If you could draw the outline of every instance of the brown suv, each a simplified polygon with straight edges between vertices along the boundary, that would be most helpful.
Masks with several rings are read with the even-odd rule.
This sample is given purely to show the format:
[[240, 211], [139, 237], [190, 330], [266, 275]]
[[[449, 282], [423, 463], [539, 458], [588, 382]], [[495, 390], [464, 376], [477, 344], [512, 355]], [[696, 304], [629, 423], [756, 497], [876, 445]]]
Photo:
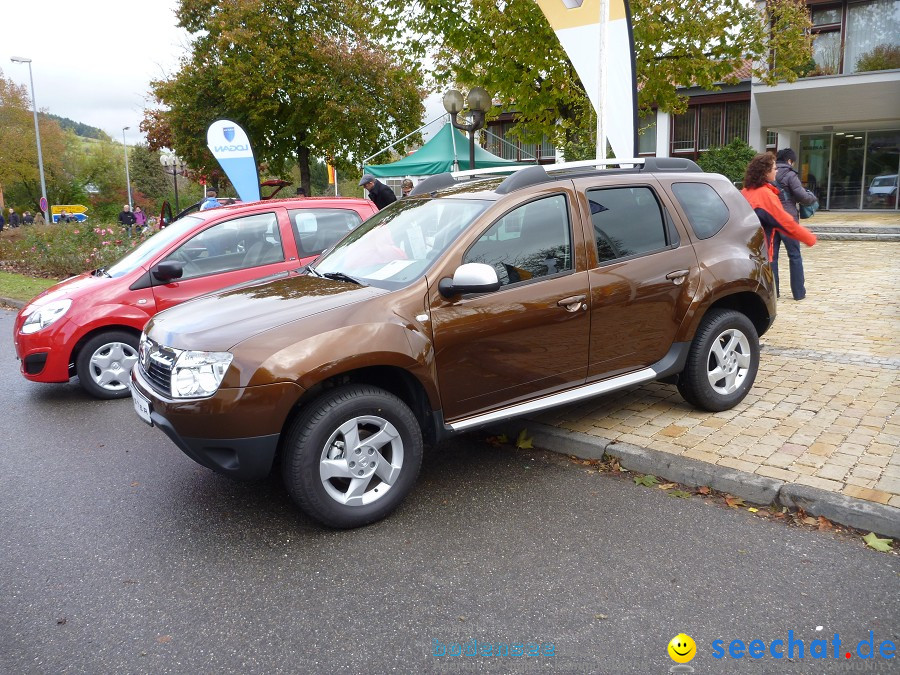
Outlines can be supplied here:
[[194, 300], [156, 315], [146, 326], [132, 378], [135, 407], [144, 420], [161, 428], [188, 456], [207, 467], [238, 478], [261, 478], [278, 462], [291, 496], [309, 515], [332, 527], [354, 527], [384, 518], [407, 496], [419, 472], [423, 444], [490, 423], [655, 380], [673, 381], [688, 402], [711, 412], [732, 408], [746, 396], [758, 371], [759, 340], [775, 318], [775, 293], [759, 220], [742, 196], [724, 176], [703, 173], [689, 160], [633, 160], [635, 168], [598, 170], [595, 164], [532, 166], [498, 179], [445, 173], [420, 183], [413, 195], [376, 214], [311, 265], [279, 279], [253, 283]]

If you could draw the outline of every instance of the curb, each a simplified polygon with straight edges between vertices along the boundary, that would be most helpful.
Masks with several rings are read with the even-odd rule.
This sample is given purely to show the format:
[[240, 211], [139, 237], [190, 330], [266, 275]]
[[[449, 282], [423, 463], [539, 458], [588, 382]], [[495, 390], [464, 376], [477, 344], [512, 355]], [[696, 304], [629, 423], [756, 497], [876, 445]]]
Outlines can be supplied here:
[[23, 301], [13, 299], [4, 297], [0, 297], [0, 305], [5, 305], [21, 309], [27, 304]]
[[586, 459], [601, 459], [606, 455], [617, 458], [623, 468], [639, 473], [650, 474], [692, 487], [704, 486], [739, 497], [751, 503], [766, 506], [771, 505], [800, 508], [812, 516], [822, 516], [836, 523], [896, 539], [900, 538], [900, 508], [875, 503], [811, 487], [760, 476], [750, 473], [630, 444], [611, 441], [580, 432], [569, 431], [523, 419], [517, 425], [514, 421], [488, 427], [492, 432], [505, 434], [513, 439], [526, 424], [534, 447]]

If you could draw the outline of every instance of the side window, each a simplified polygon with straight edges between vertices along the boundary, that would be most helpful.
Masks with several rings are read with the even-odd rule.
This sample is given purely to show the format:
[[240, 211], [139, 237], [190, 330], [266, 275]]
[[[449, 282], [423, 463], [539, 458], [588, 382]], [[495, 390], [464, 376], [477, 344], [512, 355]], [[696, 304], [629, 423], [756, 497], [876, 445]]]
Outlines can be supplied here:
[[652, 190], [646, 186], [587, 190], [586, 194], [591, 210], [591, 218], [597, 243], [598, 261], [603, 262], [657, 251], [665, 248], [670, 244], [662, 210]]
[[277, 219], [275, 213], [263, 213], [222, 222], [204, 230], [183, 244], [165, 259], [180, 262], [184, 270], [182, 280], [284, 261], [284, 256]]
[[719, 195], [710, 185], [703, 183], [673, 183], [672, 188], [673, 192], [686, 214], [694, 232], [699, 239], [707, 239], [718, 233], [724, 226], [728, 220], [729, 214], [727, 207]]
[[530, 202], [515, 209], [493, 224], [469, 250], [464, 257], [463, 263], [478, 262], [492, 265], [496, 270], [501, 284], [505, 285], [556, 274], [573, 269], [572, 257], [571, 232], [566, 199], [563, 194]]
[[357, 212], [349, 209], [333, 209], [309, 208], [289, 210], [289, 216], [301, 258], [317, 255], [337, 242], [361, 224], [362, 220]]

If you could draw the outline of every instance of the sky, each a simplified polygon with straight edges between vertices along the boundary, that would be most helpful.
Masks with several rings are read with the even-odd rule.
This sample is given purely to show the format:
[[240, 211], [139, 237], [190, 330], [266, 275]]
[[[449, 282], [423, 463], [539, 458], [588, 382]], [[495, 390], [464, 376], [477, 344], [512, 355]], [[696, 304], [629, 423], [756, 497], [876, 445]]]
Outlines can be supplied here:
[[[124, 127], [131, 127], [123, 134], [128, 145], [143, 141], [143, 136], [138, 129], [144, 110], [151, 102], [148, 98], [149, 82], [177, 72], [179, 61], [187, 52], [189, 33], [176, 27], [175, 10], [178, 0], [88, 0], [84, 2], [69, 0], [5, 0], [0, 9], [0, 69], [5, 77], [29, 88], [28, 65], [9, 61], [12, 56], [31, 58], [37, 109], [103, 129], [114, 139], [122, 140]], [[426, 122], [443, 112], [439, 97], [431, 96], [426, 102]], [[433, 123], [426, 131], [428, 137], [441, 127]]]

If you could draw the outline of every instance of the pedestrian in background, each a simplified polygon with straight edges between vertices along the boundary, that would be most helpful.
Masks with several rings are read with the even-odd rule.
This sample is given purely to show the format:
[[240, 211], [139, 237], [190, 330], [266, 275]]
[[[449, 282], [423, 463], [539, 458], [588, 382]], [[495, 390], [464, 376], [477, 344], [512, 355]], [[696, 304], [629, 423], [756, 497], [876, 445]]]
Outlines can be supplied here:
[[15, 212], [14, 208], [10, 207], [9, 210], [9, 214], [8, 223], [10, 228], [18, 228], [20, 224], [20, 219], [19, 215]]
[[[776, 165], [776, 182], [780, 187], [780, 198], [785, 211], [799, 224], [798, 204], [810, 205], [817, 201], [816, 197], [804, 187], [797, 172], [793, 167], [797, 160], [797, 154], [790, 148], [785, 148], [778, 151]], [[803, 264], [799, 242], [776, 231], [774, 235], [774, 250], [771, 264], [776, 283], [776, 292], [780, 297], [779, 286], [778, 259], [781, 244], [783, 241], [789, 260], [790, 284], [794, 300], [803, 300], [806, 294]]]
[[124, 204], [123, 208], [118, 217], [118, 221], [125, 229], [130, 238], [132, 235], [132, 229], [136, 221], [134, 212], [132, 212], [129, 204]]
[[201, 203], [199, 211], [207, 210], [213, 208], [219, 207], [220, 205], [217, 198], [217, 191], [211, 188], [206, 191], [206, 199]]
[[296, 188], [296, 198], [306, 198], [307, 194], [305, 188], [301, 186]]
[[61, 211], [57, 218], [57, 223], [59, 224], [66, 223], [70, 222], [71, 218], [65, 209]]
[[364, 174], [358, 185], [363, 187], [368, 191], [370, 199], [375, 203], [376, 207], [380, 210], [397, 200], [396, 196], [391, 188], [377, 180], [372, 174]]
[[2, 232], [4, 228], [6, 222], [2, 212], [2, 210], [0, 210], [0, 232]]
[[34, 217], [33, 221], [34, 225], [38, 226], [42, 226], [46, 224], [44, 217], [43, 212], [37, 212]]
[[401, 188], [401, 199], [408, 197], [414, 186], [412, 180], [407, 178], [402, 181]]
[[794, 221], [781, 204], [779, 190], [774, 183], [776, 174], [775, 157], [770, 153], [763, 153], [755, 156], [749, 163], [744, 176], [744, 188], [740, 191], [754, 209], [763, 227], [766, 237], [769, 262], [773, 259], [774, 238], [775, 232], [780, 232], [810, 246], [814, 245], [817, 240], [815, 234]]
[[140, 206], [135, 206], [134, 213], [135, 223], [138, 234], [145, 228], [147, 221], [147, 217]]
[[23, 215], [23, 225], [30, 225], [34, 223], [34, 217], [30, 211], [25, 211]]

